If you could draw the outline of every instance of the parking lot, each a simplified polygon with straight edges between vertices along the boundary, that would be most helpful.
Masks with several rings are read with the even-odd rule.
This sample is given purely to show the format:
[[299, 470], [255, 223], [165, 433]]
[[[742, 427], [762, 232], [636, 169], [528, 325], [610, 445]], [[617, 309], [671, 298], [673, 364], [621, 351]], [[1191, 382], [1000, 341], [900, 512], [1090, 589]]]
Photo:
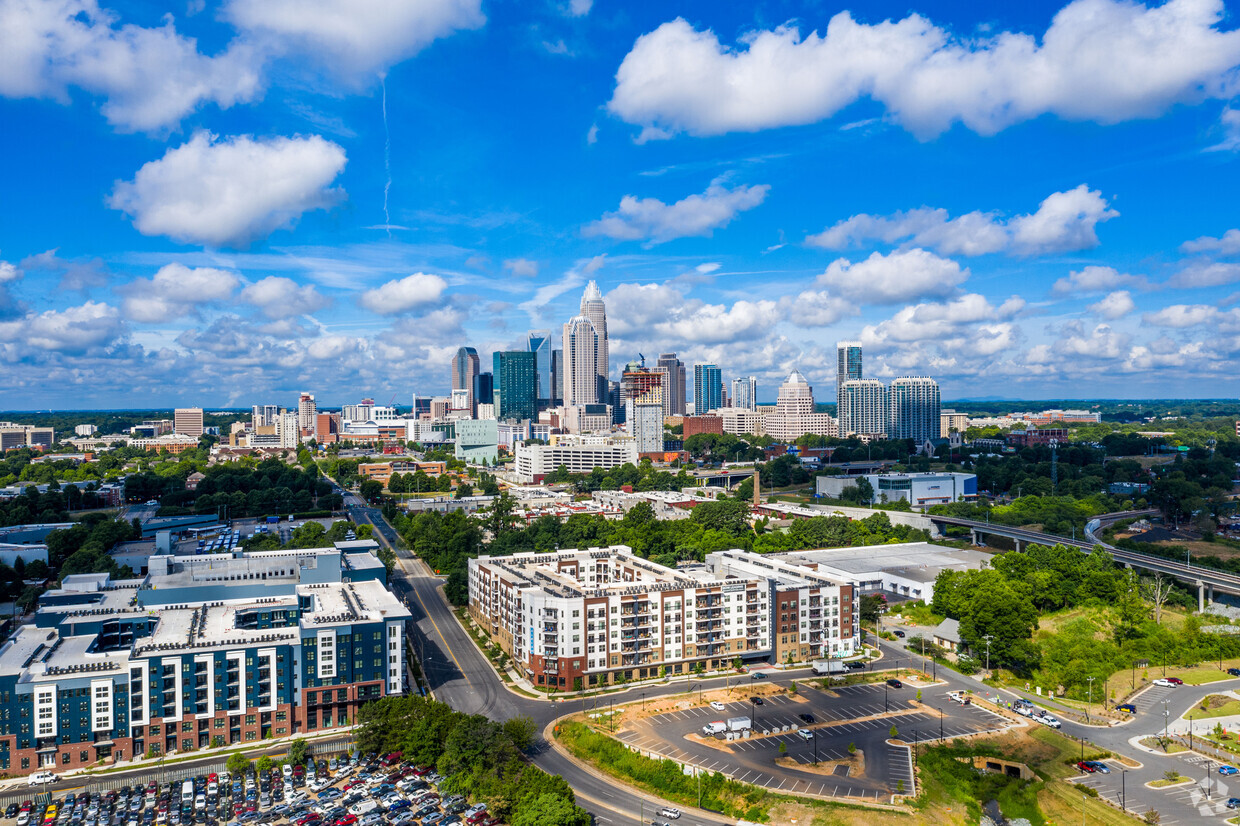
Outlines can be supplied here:
[[[1240, 793], [1240, 776], [1225, 777], [1218, 774], [1219, 762], [1194, 754], [1185, 754], [1167, 758], [1158, 765], [1166, 770], [1174, 770], [1193, 781], [1181, 785], [1152, 789], [1133, 779], [1126, 778], [1123, 767], [1115, 760], [1102, 761], [1110, 771], [1085, 774], [1073, 781], [1079, 785], [1094, 788], [1100, 796], [1141, 817], [1150, 808], [1160, 812], [1162, 825], [1197, 822], [1199, 818], [1231, 817], [1237, 814], [1236, 810], [1227, 808], [1229, 798]], [[1196, 817], [1186, 816], [1188, 810], [1195, 811]]]
[[[826, 796], [878, 799], [899, 791], [911, 791], [913, 780], [909, 747], [887, 743], [894, 725], [902, 742], [915, 744], [1005, 728], [1007, 720], [973, 705], [963, 706], [948, 701], [945, 687], [933, 686], [923, 690], [923, 703], [917, 704], [913, 688], [891, 689], [881, 684], [852, 686], [832, 690], [837, 696], [803, 686], [796, 695], [769, 695], [760, 706], [747, 698], [725, 703], [722, 710], [700, 705], [643, 718], [615, 735], [635, 748], [708, 770], [723, 772], [737, 780], [777, 790]], [[752, 736], [729, 741], [721, 734], [711, 743], [698, 736], [706, 723], [741, 716], [752, 718]], [[864, 774], [856, 777], [850, 769], [850, 743], [864, 754]], [[825, 771], [813, 765], [838, 762]]]

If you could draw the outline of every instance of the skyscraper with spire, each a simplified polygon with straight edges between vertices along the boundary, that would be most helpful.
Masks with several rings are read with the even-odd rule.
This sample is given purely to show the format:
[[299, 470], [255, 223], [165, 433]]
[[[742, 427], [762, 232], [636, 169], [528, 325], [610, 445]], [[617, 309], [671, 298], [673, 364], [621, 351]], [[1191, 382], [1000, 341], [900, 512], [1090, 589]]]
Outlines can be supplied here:
[[608, 369], [609, 357], [605, 305], [597, 284], [592, 280], [588, 284], [581, 300], [580, 313], [563, 326], [563, 398], [565, 406], [606, 403], [608, 394]]

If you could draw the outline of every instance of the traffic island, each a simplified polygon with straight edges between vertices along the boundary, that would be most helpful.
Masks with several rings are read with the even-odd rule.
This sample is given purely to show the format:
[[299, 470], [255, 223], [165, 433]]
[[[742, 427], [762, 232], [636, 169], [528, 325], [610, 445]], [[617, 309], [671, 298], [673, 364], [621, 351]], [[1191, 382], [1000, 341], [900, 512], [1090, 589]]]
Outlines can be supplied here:
[[785, 768], [828, 776], [855, 778], [862, 778], [866, 776], [864, 750], [856, 749], [847, 759], [829, 760], [823, 760], [816, 763], [804, 764], [791, 757], [781, 756], [776, 759], [776, 764]]

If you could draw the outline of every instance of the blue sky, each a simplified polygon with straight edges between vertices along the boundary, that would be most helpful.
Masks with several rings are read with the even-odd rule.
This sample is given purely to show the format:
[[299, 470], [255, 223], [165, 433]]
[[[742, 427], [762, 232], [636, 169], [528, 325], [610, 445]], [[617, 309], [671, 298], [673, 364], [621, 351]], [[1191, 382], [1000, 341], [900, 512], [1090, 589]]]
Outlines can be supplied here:
[[293, 402], [303, 388], [327, 404], [444, 392], [450, 355], [463, 343], [483, 353], [515, 347], [529, 329], [561, 327], [594, 277], [608, 300], [613, 373], [638, 353], [679, 352], [686, 362], [715, 361], [727, 376], [758, 375], [762, 399], [796, 366], [827, 400], [834, 378], [834, 341], [862, 339], [868, 376], [935, 375], [946, 398], [1235, 397], [1234, 359], [1240, 349], [1240, 211], [1235, 207], [1240, 146], [1240, 36], [1234, 10], [1211, 0], [1174, 0], [1163, 5], [1094, 0], [1057, 4], [616, 3], [600, 0], [500, 3], [475, 0], [198, 0], [177, 4], [73, 0], [0, 0], [0, 377], [8, 409]]

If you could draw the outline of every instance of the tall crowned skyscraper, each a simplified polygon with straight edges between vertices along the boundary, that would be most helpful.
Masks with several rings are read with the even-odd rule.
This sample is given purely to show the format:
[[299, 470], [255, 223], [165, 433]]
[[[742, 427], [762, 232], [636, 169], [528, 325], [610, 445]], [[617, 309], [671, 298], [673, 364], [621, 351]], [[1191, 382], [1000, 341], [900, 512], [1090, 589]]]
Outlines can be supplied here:
[[477, 352], [473, 347], [464, 346], [459, 348], [451, 360], [452, 390], [465, 390], [468, 395], [468, 405], [472, 415], [476, 410], [476, 405], [479, 400], [474, 397], [474, 389], [475, 377], [480, 373], [480, 361]]
[[590, 280], [582, 297], [579, 314], [563, 326], [563, 399], [566, 406], [601, 403], [606, 403], [608, 395], [608, 361], [609, 357], [605, 307], [601, 293], [595, 282]]

